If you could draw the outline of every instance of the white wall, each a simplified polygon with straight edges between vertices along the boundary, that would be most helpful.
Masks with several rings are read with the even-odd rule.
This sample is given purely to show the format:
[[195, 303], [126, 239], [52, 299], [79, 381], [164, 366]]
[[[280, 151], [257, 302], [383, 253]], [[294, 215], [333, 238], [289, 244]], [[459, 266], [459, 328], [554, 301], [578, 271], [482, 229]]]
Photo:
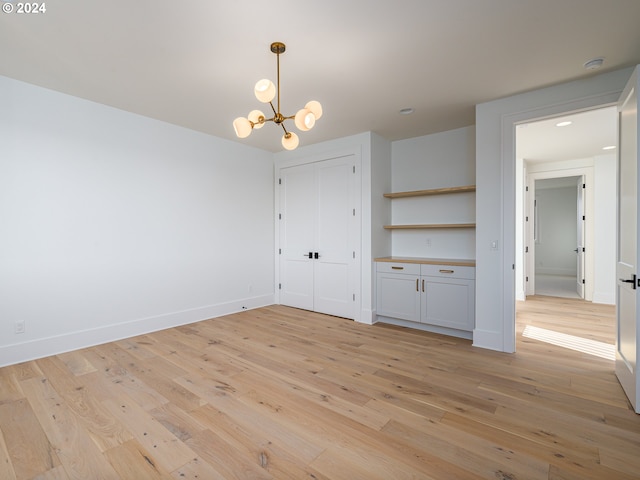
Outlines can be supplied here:
[[[397, 192], [470, 185], [475, 184], [475, 128], [471, 126], [425, 136], [392, 142], [392, 191]], [[466, 193], [432, 196], [391, 199], [392, 224], [467, 223], [475, 223], [475, 193]], [[475, 231], [471, 229], [455, 229], [444, 230], [430, 229], [428, 230], [393, 230], [392, 235], [392, 252], [394, 256], [475, 259]]]
[[538, 232], [535, 244], [535, 274], [542, 274], [576, 276], [577, 272], [576, 254], [573, 250], [577, 244], [577, 231], [576, 227], [577, 209], [577, 195], [576, 186], [545, 188], [545, 183], [550, 180], [536, 180], [536, 209]]
[[[9, 79], [0, 76], [0, 324], [0, 366], [11, 363], [241, 310], [273, 303], [273, 156], [266, 152]], [[25, 321], [26, 333], [14, 334], [14, 322]]]
[[[474, 332], [474, 345], [502, 351], [511, 352], [515, 350], [515, 280], [514, 276], [515, 254], [515, 123], [606, 105], [616, 102], [633, 69], [625, 69], [593, 76], [580, 80], [517, 95], [478, 105], [476, 109], [476, 214], [477, 218], [476, 241], [476, 328]], [[490, 250], [491, 243], [498, 240], [500, 245], [497, 251]]]

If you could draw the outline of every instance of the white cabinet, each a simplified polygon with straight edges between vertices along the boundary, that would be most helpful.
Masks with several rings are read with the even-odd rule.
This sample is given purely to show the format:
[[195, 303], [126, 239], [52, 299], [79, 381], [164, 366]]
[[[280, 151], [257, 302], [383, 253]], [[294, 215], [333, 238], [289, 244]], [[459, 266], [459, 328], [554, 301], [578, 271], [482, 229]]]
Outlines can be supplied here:
[[421, 294], [419, 289], [420, 281], [420, 264], [395, 264], [378, 262], [377, 267], [377, 282], [376, 286], [377, 296], [377, 314], [410, 321], [420, 322], [421, 314]]
[[[445, 258], [393, 257], [376, 258], [376, 314], [379, 321], [466, 338], [471, 338], [475, 323], [475, 261]], [[390, 193], [383, 194], [385, 198], [398, 199], [397, 208], [392, 209], [394, 222], [383, 227], [391, 231], [393, 248], [397, 251], [420, 255], [427, 249], [435, 256], [446, 256], [451, 250], [464, 257], [472, 256], [475, 252], [474, 232], [475, 222], [471, 219], [475, 216], [474, 199], [475, 185], [462, 186]], [[427, 238], [422, 232], [429, 231]]]
[[421, 315], [421, 322], [423, 323], [466, 331], [471, 331], [474, 327], [475, 313], [475, 268], [466, 266], [428, 265], [421, 265], [421, 292], [423, 296]]
[[468, 338], [475, 325], [475, 267], [466, 265], [404, 263], [383, 261], [376, 263], [376, 311], [379, 321], [424, 329], [441, 333]]

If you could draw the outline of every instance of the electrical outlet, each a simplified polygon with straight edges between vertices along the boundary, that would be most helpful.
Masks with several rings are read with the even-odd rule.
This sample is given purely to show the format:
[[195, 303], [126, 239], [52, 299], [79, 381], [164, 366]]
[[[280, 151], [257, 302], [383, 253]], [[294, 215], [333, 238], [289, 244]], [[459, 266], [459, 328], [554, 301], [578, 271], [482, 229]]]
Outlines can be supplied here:
[[25, 333], [25, 328], [26, 328], [24, 320], [16, 320], [14, 324], [14, 330], [15, 334], [18, 334]]

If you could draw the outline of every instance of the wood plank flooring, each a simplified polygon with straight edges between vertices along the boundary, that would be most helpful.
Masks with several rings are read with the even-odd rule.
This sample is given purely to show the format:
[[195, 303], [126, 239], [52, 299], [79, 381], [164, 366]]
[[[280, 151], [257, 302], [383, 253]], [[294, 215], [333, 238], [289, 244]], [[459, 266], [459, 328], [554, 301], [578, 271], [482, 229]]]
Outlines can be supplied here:
[[[386, 325], [366, 326], [347, 320], [274, 305], [0, 369], [0, 479], [96, 479], [425, 479], [572, 480], [640, 478], [640, 416], [633, 414], [613, 373], [612, 361], [518, 335], [518, 352], [512, 355], [473, 348], [469, 341]], [[519, 332], [528, 324], [569, 334], [583, 334], [595, 341], [612, 342], [613, 309], [574, 300], [534, 298], [518, 306]]]

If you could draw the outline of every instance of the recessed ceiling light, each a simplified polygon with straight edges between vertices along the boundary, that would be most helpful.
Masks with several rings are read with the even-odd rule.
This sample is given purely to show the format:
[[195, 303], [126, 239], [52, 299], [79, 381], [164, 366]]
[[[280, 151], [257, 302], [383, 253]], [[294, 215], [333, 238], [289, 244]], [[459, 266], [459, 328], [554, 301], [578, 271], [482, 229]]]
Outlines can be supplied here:
[[604, 62], [604, 58], [603, 57], [599, 57], [588, 61], [584, 64], [584, 68], [588, 70], [593, 70], [601, 68]]
[[614, 145], [609, 145], [611, 146], [606, 146], [601, 149], [605, 150], [611, 150], [616, 149], [616, 146]]
[[572, 122], [570, 121], [563, 121], [556, 124], [557, 127], [562, 127], [567, 126], [572, 124]]
[[413, 113], [414, 111], [414, 109], [409, 107], [407, 108], [402, 108], [399, 112], [400, 114], [405, 115], [409, 115]]

